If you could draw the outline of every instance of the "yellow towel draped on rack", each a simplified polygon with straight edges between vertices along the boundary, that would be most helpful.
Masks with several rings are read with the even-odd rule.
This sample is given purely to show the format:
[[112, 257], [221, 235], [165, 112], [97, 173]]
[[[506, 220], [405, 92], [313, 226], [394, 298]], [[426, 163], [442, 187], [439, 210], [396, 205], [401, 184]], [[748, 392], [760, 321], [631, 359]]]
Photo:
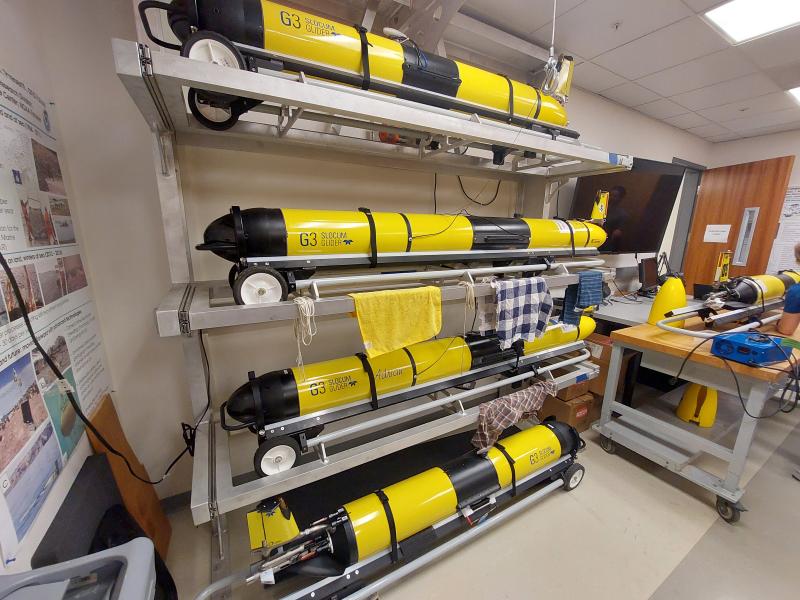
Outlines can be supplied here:
[[367, 356], [371, 358], [412, 344], [431, 339], [439, 333], [442, 325], [441, 316], [441, 291], [439, 287], [427, 286], [419, 288], [396, 290], [386, 290], [348, 294], [353, 298], [355, 305], [355, 315], [358, 321]]

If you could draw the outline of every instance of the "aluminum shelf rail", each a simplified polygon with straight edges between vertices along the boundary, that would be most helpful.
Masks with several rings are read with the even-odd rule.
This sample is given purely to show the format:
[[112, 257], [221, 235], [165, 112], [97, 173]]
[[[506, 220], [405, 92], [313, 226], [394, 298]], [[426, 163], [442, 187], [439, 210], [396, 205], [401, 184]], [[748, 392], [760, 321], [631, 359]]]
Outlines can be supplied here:
[[[173, 53], [151, 51], [146, 45], [114, 38], [112, 43], [117, 73], [153, 131], [177, 133], [179, 143], [236, 145], [235, 140], [247, 140], [266, 150], [272, 143], [318, 147], [328, 153], [333, 149], [385, 157], [392, 161], [403, 160], [411, 164], [425, 162], [471, 170], [560, 178], [625, 170], [631, 167], [633, 157], [604, 151], [567, 138], [554, 139], [546, 134], [472, 116], [304, 77], [264, 71], [259, 73], [234, 69], [181, 57]], [[189, 87], [261, 100], [260, 112], [279, 112], [276, 125], [243, 120], [227, 132], [214, 132], [203, 127], [190, 115], [185, 102], [185, 89]], [[395, 130], [427, 142], [416, 147], [387, 144], [364, 137], [342, 135], [342, 126], [366, 131]], [[456, 152], [469, 144], [483, 147], [504, 146], [516, 152], [515, 158], [500, 166], [492, 164], [491, 159]], [[434, 141], [439, 142], [441, 149], [429, 151], [424, 148]]]
[[[409, 428], [375, 438], [374, 432], [363, 442], [338, 452], [335, 445], [324, 457], [292, 468], [282, 473], [235, 484], [228, 436], [214, 416], [202, 422], [198, 429], [193, 467], [193, 478], [191, 508], [194, 524], [199, 525], [231, 511], [256, 503], [264, 499], [333, 475], [403, 449], [475, 426], [479, 411], [479, 403], [487, 398], [485, 393], [499, 387], [495, 382], [469, 390], [470, 400], [462, 392], [449, 398], [435, 401], [428, 409], [434, 411], [429, 420]], [[562, 389], [579, 381], [596, 378], [599, 368], [591, 363], [568, 364], [572, 360], [585, 359], [585, 352], [577, 357], [559, 357], [548, 361], [553, 369], [565, 364], [566, 373], [553, 377], [556, 387]], [[501, 385], [508, 385], [516, 379], [531, 378], [531, 373], [503, 380]], [[412, 417], [422, 410], [412, 406], [407, 411], [413, 411]], [[394, 421], [406, 415], [399, 415]]]
[[[228, 281], [219, 280], [206, 282], [173, 285], [170, 291], [156, 310], [156, 321], [160, 337], [168, 337], [189, 334], [194, 331], [234, 326], [293, 320], [298, 317], [298, 307], [293, 301], [285, 301], [253, 305], [235, 305]], [[330, 296], [315, 300], [315, 317], [349, 314], [355, 311], [354, 301], [348, 296]], [[460, 285], [445, 285], [441, 288], [443, 302], [465, 301], [466, 288]], [[578, 274], [545, 276], [551, 290], [578, 283]], [[490, 284], [476, 283], [474, 296], [481, 297], [494, 292]], [[604, 281], [612, 278], [611, 273], [604, 273]], [[507, 271], [514, 268], [501, 268]], [[447, 279], [458, 279], [452, 276]]]

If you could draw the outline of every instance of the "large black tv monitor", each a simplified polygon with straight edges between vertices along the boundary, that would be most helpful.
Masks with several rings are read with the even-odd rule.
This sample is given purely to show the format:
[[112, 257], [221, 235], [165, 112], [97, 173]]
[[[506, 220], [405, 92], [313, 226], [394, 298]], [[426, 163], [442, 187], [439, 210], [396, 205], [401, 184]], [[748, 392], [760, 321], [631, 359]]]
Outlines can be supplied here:
[[658, 252], [684, 175], [684, 167], [673, 164], [635, 158], [631, 171], [582, 177], [578, 178], [571, 213], [572, 218], [588, 218], [591, 212], [596, 193], [600, 189], [610, 193], [608, 215], [604, 228], [608, 235], [607, 241], [598, 249], [603, 253], [645, 253]]

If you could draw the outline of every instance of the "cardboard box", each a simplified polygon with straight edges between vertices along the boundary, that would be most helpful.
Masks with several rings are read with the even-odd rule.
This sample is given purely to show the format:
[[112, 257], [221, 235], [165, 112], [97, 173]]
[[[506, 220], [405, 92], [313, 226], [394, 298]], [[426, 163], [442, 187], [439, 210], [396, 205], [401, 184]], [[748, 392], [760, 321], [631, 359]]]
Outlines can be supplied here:
[[557, 420], [569, 424], [580, 432], [588, 429], [591, 424], [599, 419], [602, 405], [602, 399], [597, 398], [592, 394], [585, 394], [567, 401], [563, 401], [553, 396], [548, 396], [538, 414], [541, 421], [548, 416], [553, 416]]
[[[557, 391], [556, 396], [563, 401], [570, 400], [586, 394], [589, 392], [589, 381], [587, 380], [567, 387]], [[555, 378], [570, 372], [566, 369], [558, 369], [552, 372], [552, 373]]]
[[[592, 362], [598, 365], [600, 369], [597, 377], [589, 381], [589, 391], [602, 397], [605, 393], [605, 389], [608, 375], [609, 366], [609, 362], [603, 362], [593, 359]], [[630, 360], [634, 356], [632, 353], [623, 355], [617, 389], [618, 394], [623, 390], [625, 377]]]
[[592, 332], [584, 341], [591, 354], [590, 361], [597, 363], [605, 362], [606, 364], [610, 361], [612, 341], [610, 337]]
[[[597, 377], [588, 382], [588, 391], [602, 397], [604, 395], [608, 373], [611, 354], [612, 344], [611, 338], [604, 335], [594, 333], [587, 337], [585, 341], [587, 348], [591, 354], [590, 361], [599, 366], [600, 370]], [[627, 372], [628, 364], [634, 353], [626, 352], [623, 356], [619, 380], [617, 388], [618, 393], [622, 391], [624, 384], [625, 373]]]

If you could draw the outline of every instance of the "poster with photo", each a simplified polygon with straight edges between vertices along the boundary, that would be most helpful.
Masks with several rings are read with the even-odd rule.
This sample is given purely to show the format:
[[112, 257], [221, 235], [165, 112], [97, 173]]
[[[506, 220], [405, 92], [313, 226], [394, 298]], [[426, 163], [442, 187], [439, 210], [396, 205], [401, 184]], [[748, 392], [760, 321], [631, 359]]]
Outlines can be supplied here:
[[0, 492], [0, 554], [5, 565], [14, 561], [17, 550], [38, 516], [48, 494], [77, 445], [85, 429], [67, 395], [64, 382], [59, 382], [44, 358], [34, 346], [23, 320], [23, 310], [28, 313], [38, 340], [62, 372], [83, 412], [89, 415], [102, 396], [111, 390], [101, 340], [76, 232], [56, 136], [48, 110], [52, 107], [17, 74], [12, 74], [0, 65], [0, 247], [23, 298], [21, 307], [9, 277], [0, 269]]
[[798, 265], [795, 256], [794, 248], [800, 239], [800, 186], [789, 186], [787, 191], [779, 222], [779, 229], [772, 248], [768, 265], [767, 273], [776, 273], [782, 270], [797, 269]]

